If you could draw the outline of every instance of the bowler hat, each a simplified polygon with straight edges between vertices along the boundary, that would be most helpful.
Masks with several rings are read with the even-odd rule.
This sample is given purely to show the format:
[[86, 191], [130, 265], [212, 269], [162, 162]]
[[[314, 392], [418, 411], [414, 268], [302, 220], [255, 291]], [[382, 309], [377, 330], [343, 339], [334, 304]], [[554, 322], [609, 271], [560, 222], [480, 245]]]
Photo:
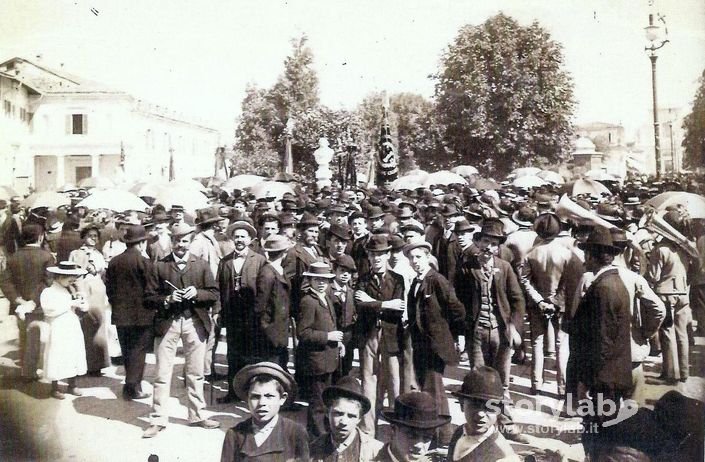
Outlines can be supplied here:
[[434, 429], [449, 423], [452, 417], [445, 415], [439, 415], [438, 406], [433, 396], [426, 392], [413, 391], [402, 394], [396, 398], [393, 411], [389, 410], [383, 410], [382, 415], [389, 422], [400, 426], [421, 429]]
[[455, 223], [454, 231], [457, 235], [464, 232], [473, 231], [473, 232], [477, 231], [477, 227], [471, 224], [466, 220], [465, 219], [461, 219]]
[[343, 254], [336, 257], [333, 262], [336, 267], [341, 267], [351, 272], [356, 272], [356, 266], [354, 261], [352, 257], [346, 254]]
[[308, 271], [303, 272], [303, 277], [314, 277], [331, 279], [335, 277], [329, 264], [325, 262], [314, 262], [309, 265]]
[[281, 227], [291, 226], [295, 226], [296, 224], [296, 218], [292, 213], [286, 212], [282, 212], [279, 216]]
[[171, 232], [172, 238], [179, 238], [187, 235], [195, 231], [194, 227], [186, 223], [178, 223], [171, 227]]
[[81, 266], [76, 263], [69, 261], [63, 261], [54, 266], [47, 267], [47, 271], [55, 274], [64, 275], [81, 276], [87, 273]]
[[430, 243], [424, 240], [420, 240], [418, 241], [409, 243], [404, 246], [403, 251], [404, 255], [408, 257], [410, 252], [415, 249], [418, 248], [424, 248], [428, 250], [430, 252], [432, 248]]
[[388, 241], [391, 247], [391, 251], [397, 252], [403, 249], [406, 243], [405, 242], [401, 237], [395, 234], [394, 234], [389, 237]]
[[255, 238], [257, 234], [256, 230], [251, 224], [244, 220], [240, 220], [235, 222], [227, 227], [226, 234], [231, 237], [236, 230], [243, 230], [247, 231], [251, 238]]
[[561, 225], [560, 220], [556, 214], [552, 213], [542, 213], [536, 219], [534, 225], [535, 232], [543, 239], [550, 239], [555, 237], [561, 232]]
[[318, 220], [316, 216], [309, 212], [304, 212], [300, 220], [296, 226], [301, 229], [307, 228], [313, 226], [318, 226]]
[[603, 203], [599, 203], [595, 211], [598, 216], [603, 219], [613, 223], [617, 223], [622, 221], [621, 212], [617, 206], [613, 204]]
[[470, 371], [464, 378], [461, 388], [457, 391], [453, 392], [452, 394], [461, 398], [481, 400], [503, 400], [504, 394], [502, 381], [498, 372], [494, 369], [488, 366], [479, 366]]
[[196, 211], [197, 215], [195, 221], [196, 225], [202, 225], [222, 221], [224, 217], [220, 217], [219, 208], [215, 207], [208, 207], [206, 208], [199, 209]]
[[268, 376], [278, 381], [282, 386], [288, 395], [287, 399], [287, 403], [293, 403], [297, 392], [297, 386], [294, 378], [277, 364], [272, 362], [262, 362], [246, 366], [241, 369], [237, 373], [233, 379], [233, 388], [238, 397], [243, 401], [247, 401], [250, 382], [253, 377], [260, 376]]
[[331, 214], [337, 214], [348, 215], [348, 211], [345, 205], [341, 203], [336, 203], [334, 204], [328, 208], [328, 213]]
[[423, 226], [419, 221], [415, 220], [410, 220], [410, 221], [400, 227], [400, 231], [403, 233], [408, 231], [412, 231], [417, 232], [423, 235], [425, 231]]
[[369, 400], [362, 392], [362, 388], [359, 382], [354, 377], [348, 376], [344, 376], [334, 385], [329, 386], [323, 390], [322, 395], [323, 400], [326, 406], [330, 407], [335, 399], [342, 398], [346, 398], [358, 401], [361, 405], [361, 416], [366, 414], [371, 409], [371, 404]]
[[266, 252], [275, 252], [287, 250], [290, 248], [290, 242], [285, 236], [281, 235], [270, 235], [265, 241], [262, 249]]
[[184, 212], [185, 210], [183, 206], [174, 204], [174, 205], [171, 206], [170, 212]]
[[371, 219], [377, 219], [382, 217], [386, 214], [385, 213], [381, 207], [377, 206], [371, 206], [368, 210], [368, 218]]
[[481, 230], [476, 235], [481, 238], [483, 236], [498, 238], [502, 244], [506, 241], [506, 235], [504, 232], [504, 223], [498, 219], [493, 219], [484, 219]]
[[456, 205], [452, 204], [446, 204], [441, 211], [441, 215], [448, 217], [451, 216], [461, 215], [462, 213], [457, 207]]
[[390, 251], [391, 247], [388, 242], [387, 236], [383, 234], [372, 234], [369, 239], [365, 247], [367, 251], [372, 252], [383, 252]]
[[622, 249], [615, 245], [610, 231], [606, 228], [596, 225], [590, 233], [586, 241], [582, 243], [578, 243], [578, 247], [583, 250], [587, 250], [593, 248], [607, 251], [616, 255], [621, 253]]
[[399, 219], [409, 219], [414, 217], [414, 212], [411, 210], [407, 208], [401, 208], [397, 215], [398, 220]]
[[350, 227], [346, 224], [332, 223], [329, 229], [329, 233], [343, 240], [351, 240], [351, 232]]
[[154, 213], [152, 217], [152, 222], [156, 224], [169, 222], [173, 219], [170, 217], [164, 212], [159, 211], [159, 212]]
[[125, 244], [132, 244], [140, 242], [148, 239], [149, 237], [145, 228], [141, 225], [131, 225], [128, 226], [122, 239]]

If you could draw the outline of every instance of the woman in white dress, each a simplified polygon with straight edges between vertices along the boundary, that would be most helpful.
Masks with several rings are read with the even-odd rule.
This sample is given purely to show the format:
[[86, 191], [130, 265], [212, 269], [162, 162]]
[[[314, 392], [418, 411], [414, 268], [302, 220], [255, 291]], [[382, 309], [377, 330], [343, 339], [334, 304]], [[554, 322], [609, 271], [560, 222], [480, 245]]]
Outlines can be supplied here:
[[89, 273], [76, 281], [76, 286], [81, 293], [85, 295], [90, 309], [80, 320], [84, 335], [88, 375], [95, 376], [101, 376], [101, 369], [110, 366], [110, 357], [108, 351], [108, 329], [106, 319], [106, 312], [109, 307], [103, 278], [107, 265], [101, 252], [97, 249], [100, 233], [99, 228], [94, 224], [90, 224], [81, 230], [80, 234], [83, 244], [80, 248], [72, 251], [68, 260], [75, 263]]
[[76, 377], [86, 373], [86, 357], [83, 334], [76, 310], [83, 312], [88, 311], [88, 304], [75, 288], [74, 284], [79, 276], [87, 273], [75, 263], [66, 261], [46, 269], [54, 276], [53, 284], [41, 292], [40, 301], [50, 331], [44, 355], [44, 378], [52, 382], [51, 396], [57, 399], [64, 399], [64, 394], [59, 391], [58, 381], [66, 378], [68, 385], [67, 393], [79, 396], [83, 394], [76, 386]]

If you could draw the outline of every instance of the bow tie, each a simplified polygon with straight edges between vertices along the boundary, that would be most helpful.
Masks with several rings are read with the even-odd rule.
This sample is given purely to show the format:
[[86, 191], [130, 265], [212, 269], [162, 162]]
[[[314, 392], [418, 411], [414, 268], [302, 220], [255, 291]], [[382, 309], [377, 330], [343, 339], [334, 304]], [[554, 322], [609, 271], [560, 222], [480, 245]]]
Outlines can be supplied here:
[[240, 252], [235, 252], [235, 258], [245, 258], [247, 255], [247, 250]]

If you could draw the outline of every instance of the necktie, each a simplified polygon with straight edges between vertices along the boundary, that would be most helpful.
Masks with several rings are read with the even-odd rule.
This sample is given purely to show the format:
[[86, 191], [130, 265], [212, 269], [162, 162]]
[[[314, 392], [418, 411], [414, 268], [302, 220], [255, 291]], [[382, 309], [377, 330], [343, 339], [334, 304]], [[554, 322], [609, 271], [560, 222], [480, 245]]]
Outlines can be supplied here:
[[420, 286], [420, 281], [417, 277], [412, 282], [408, 296], [408, 302], [409, 318], [412, 323], [416, 325], [419, 330], [422, 330], [421, 325], [420, 311], [418, 305], [418, 300], [417, 293]]

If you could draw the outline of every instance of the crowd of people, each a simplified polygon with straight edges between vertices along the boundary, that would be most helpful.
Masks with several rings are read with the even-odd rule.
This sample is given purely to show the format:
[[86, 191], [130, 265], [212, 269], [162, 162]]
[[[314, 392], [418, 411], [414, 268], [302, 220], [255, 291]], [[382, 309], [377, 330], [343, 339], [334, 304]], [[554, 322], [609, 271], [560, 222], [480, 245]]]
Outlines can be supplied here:
[[[205, 416], [204, 382], [218, 380], [214, 348], [225, 330], [228, 391], [218, 403], [244, 401], [252, 416], [226, 432], [221, 460], [421, 460], [430, 456], [452, 460], [510, 460], [517, 457], [508, 441], [528, 442], [512, 418], [511, 363], [531, 360], [531, 395], [552, 394], [571, 403], [608, 398], [616, 404], [613, 414], [584, 416], [585, 423], [599, 427], [617, 416], [627, 399], [644, 404], [644, 362], [648, 356], [662, 356], [661, 383], [674, 386], [689, 379], [692, 336], [705, 334], [705, 228], [701, 219], [691, 218], [687, 203], [674, 203], [655, 213], [675, 234], [644, 227], [648, 199], [665, 189], [687, 189], [678, 182], [650, 185], [631, 182], [611, 195], [590, 193], [561, 197], [560, 187], [478, 189], [458, 184], [399, 191], [366, 188], [296, 187], [294, 193], [256, 199], [245, 190], [212, 190], [212, 206], [191, 212], [177, 205], [120, 213], [74, 207], [25, 209], [19, 197], [1, 203], [2, 268], [0, 287], [17, 319], [23, 379], [51, 381], [51, 396], [82, 395], [79, 382], [87, 383], [120, 356], [126, 374], [121, 396], [127, 401], [151, 396], [142, 389], [146, 354], [152, 350], [156, 358], [150, 425], [142, 436], [154, 438], [168, 425], [168, 402], [177, 351], [184, 355], [189, 424], [213, 430], [220, 423]], [[583, 438], [586, 454], [599, 461], [625, 450], [644, 458], [702, 452], [702, 436], [683, 440], [673, 421], [657, 427], [674, 445], [648, 445], [650, 438], [630, 432], [605, 432]], [[453, 430], [444, 373], [462, 360], [469, 361], [471, 371], [454, 394], [460, 401], [467, 424]], [[308, 402], [306, 427], [278, 415], [296, 400]], [[544, 386], [545, 358], [555, 356], [556, 390]], [[392, 425], [395, 435], [386, 445], [376, 440], [380, 416]], [[698, 414], [703, 404], [693, 400], [682, 406]]]

